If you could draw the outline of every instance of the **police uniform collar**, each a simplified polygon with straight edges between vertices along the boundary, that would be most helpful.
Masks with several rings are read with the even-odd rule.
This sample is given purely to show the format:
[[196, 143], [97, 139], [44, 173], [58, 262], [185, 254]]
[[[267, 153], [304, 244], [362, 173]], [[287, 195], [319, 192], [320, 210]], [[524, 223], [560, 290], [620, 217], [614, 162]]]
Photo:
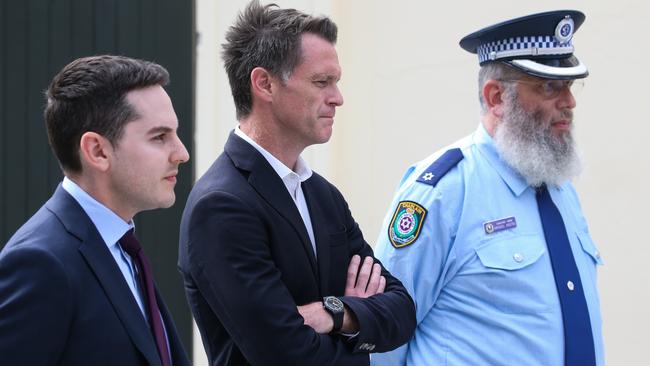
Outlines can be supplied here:
[[572, 39], [573, 35], [585, 20], [585, 16], [582, 12], [574, 10], [561, 10], [534, 14], [502, 22], [482, 29], [466, 36], [460, 42], [460, 46], [464, 49], [479, 56], [479, 62], [481, 66], [491, 62], [502, 62], [530, 75], [550, 79], [572, 79], [583, 78], [588, 75], [587, 67], [573, 54], [574, 50]]
[[492, 138], [485, 129], [483, 125], [481, 123], [474, 135], [473, 139], [477, 146], [480, 153], [486, 157], [489, 163], [497, 172], [508, 186], [515, 196], [520, 196], [529, 186], [528, 184], [522, 176], [503, 161], [500, 157], [495, 144]]

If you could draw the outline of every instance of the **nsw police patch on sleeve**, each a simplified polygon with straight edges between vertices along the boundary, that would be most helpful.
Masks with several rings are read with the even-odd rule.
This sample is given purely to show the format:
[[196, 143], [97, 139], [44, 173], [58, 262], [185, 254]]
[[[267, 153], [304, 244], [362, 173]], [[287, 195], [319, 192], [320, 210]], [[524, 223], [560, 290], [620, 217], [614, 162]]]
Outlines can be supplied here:
[[398, 204], [388, 229], [388, 236], [391, 243], [395, 248], [402, 248], [415, 242], [420, 234], [422, 226], [426, 217], [427, 210], [418, 203], [410, 201], [401, 201]]

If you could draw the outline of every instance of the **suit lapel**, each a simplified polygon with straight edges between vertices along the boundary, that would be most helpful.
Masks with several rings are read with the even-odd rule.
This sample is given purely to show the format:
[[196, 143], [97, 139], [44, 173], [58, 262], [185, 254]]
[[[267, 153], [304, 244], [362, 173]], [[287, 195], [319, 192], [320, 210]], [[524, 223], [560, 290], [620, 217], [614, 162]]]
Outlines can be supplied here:
[[151, 365], [160, 365], [159, 358], [154, 340], [140, 309], [112, 257], [104, 243], [100, 241], [105, 250], [100, 250], [97, 242], [93, 243], [84, 243], [79, 249], [96, 276], [121, 321], [137, 348], [140, 350]]
[[284, 184], [280, 178], [263, 156], [252, 146], [242, 139], [231, 132], [224, 149], [237, 168], [251, 172], [247, 180], [250, 184], [264, 200], [268, 202], [278, 213], [288, 221], [300, 237], [302, 245], [309, 259], [314, 276], [318, 279], [318, 273], [316, 265], [316, 260], [308, 234], [301, 216], [294, 202], [291, 198]]
[[329, 286], [330, 252], [329, 234], [327, 230], [327, 224], [326, 219], [323, 214], [324, 212], [318, 199], [319, 196], [312, 179], [309, 179], [302, 184], [309, 211], [318, 255], [318, 268], [320, 292], [323, 296], [330, 294]]
[[161, 365], [154, 340], [147, 323], [116, 263], [94, 225], [76, 201], [64, 190], [59, 186], [48, 206], [60, 219], [69, 232], [80, 239], [81, 243], [78, 249], [95, 275], [127, 332], [136, 346], [148, 361], [150, 365]]
[[174, 322], [157, 288], [155, 288], [157, 301], [161, 314], [167, 335], [170, 352], [170, 356], [172, 361], [172, 365], [177, 366], [189, 366], [190, 362], [186, 354], [182, 344], [178, 336]]

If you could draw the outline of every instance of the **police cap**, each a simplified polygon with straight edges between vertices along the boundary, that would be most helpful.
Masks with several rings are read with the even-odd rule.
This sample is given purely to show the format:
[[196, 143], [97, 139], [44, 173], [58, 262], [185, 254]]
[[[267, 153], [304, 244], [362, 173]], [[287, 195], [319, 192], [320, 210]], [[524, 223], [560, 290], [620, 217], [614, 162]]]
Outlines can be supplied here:
[[464, 49], [479, 56], [479, 64], [484, 65], [490, 62], [503, 62], [531, 75], [549, 79], [575, 79], [587, 77], [588, 73], [586, 66], [573, 54], [574, 48], [572, 41], [573, 35], [585, 20], [585, 16], [582, 12], [574, 10], [562, 10], [534, 14], [502, 22], [469, 34], [460, 41], [460, 46]]

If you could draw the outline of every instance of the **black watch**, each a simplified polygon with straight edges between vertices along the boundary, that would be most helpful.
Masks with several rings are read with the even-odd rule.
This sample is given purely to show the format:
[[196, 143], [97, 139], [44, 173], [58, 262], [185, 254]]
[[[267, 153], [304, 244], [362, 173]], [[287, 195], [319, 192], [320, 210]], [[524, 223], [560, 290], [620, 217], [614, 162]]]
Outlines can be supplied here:
[[332, 332], [338, 332], [341, 328], [343, 323], [344, 315], [344, 305], [342, 301], [338, 298], [334, 296], [328, 296], [323, 298], [323, 305], [325, 309], [332, 317], [334, 325], [333, 326]]

